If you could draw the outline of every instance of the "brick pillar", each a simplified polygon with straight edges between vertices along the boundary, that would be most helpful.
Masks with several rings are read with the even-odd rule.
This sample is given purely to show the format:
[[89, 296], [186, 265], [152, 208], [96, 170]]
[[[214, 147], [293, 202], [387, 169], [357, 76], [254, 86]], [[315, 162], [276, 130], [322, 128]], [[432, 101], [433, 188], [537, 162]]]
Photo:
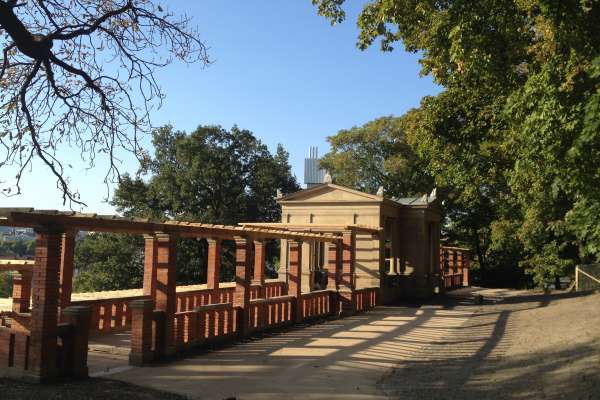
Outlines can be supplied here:
[[265, 260], [266, 246], [264, 240], [254, 240], [254, 268], [253, 275], [252, 284], [260, 286], [259, 291], [259, 298], [264, 298], [265, 296], [264, 286], [265, 282]]
[[143, 288], [144, 296], [150, 296], [150, 298], [154, 300], [156, 299], [157, 271], [157, 263], [158, 241], [155, 235], [144, 235], [145, 246], [144, 247], [145, 254], [144, 255], [144, 265]]
[[154, 302], [152, 299], [141, 299], [130, 302], [132, 315], [131, 330], [131, 350], [129, 358], [129, 365], [140, 366], [153, 360], [153, 355], [151, 350], [152, 340], [152, 329]]
[[76, 232], [72, 231], [67, 231], [62, 235], [61, 246], [60, 284], [60, 304], [61, 310], [69, 306], [71, 302], [71, 298], [73, 282], [74, 256]]
[[207, 287], [211, 292], [210, 297], [211, 295], [210, 303], [215, 304], [221, 302], [219, 288], [221, 260], [221, 239], [211, 239], [207, 239], [208, 244], [207, 265]]
[[340, 273], [341, 261], [339, 253], [340, 247], [337, 241], [332, 243], [329, 243], [327, 248], [328, 252], [327, 261], [328, 259], [328, 265], [327, 270], [328, 276], [327, 289], [337, 291], [339, 277]]
[[338, 288], [339, 295], [342, 305], [342, 313], [349, 316], [355, 312], [354, 299], [353, 295], [355, 279], [354, 272], [354, 265], [355, 239], [353, 231], [344, 231], [342, 234], [342, 247], [341, 251], [342, 255], [342, 260], [340, 282]]
[[12, 311], [18, 313], [26, 313], [30, 311], [31, 293], [31, 289], [33, 273], [25, 270], [20, 272], [14, 273], [12, 275], [13, 288], [12, 295]]
[[33, 300], [30, 341], [30, 364], [29, 371], [34, 379], [42, 381], [49, 381], [57, 376], [57, 325], [59, 294], [59, 279], [61, 251], [62, 232], [38, 229], [36, 233], [35, 265], [32, 284]]
[[155, 237], [157, 242], [156, 263], [156, 275], [155, 308], [164, 312], [164, 342], [158, 354], [171, 355], [175, 352], [174, 331], [174, 315], [176, 311], [176, 245], [177, 241], [175, 236], [166, 234], [156, 234]]
[[328, 254], [327, 258], [328, 262], [327, 273], [328, 274], [327, 289], [333, 292], [330, 297], [331, 303], [331, 311], [333, 315], [338, 315], [340, 311], [339, 303], [340, 303], [337, 291], [338, 289], [338, 283], [341, 266], [341, 260], [340, 255], [341, 243], [337, 242], [329, 243], [327, 248]]
[[236, 275], [235, 280], [236, 284], [233, 302], [233, 306], [240, 309], [239, 326], [242, 328], [238, 330], [242, 336], [249, 330], [249, 313], [250, 291], [250, 271], [251, 261], [250, 256], [251, 254], [250, 243], [246, 238], [240, 237], [235, 237], [236, 255]]
[[469, 276], [470, 262], [469, 253], [463, 253], [463, 286], [467, 287], [470, 286], [469, 280]]
[[288, 294], [295, 297], [292, 320], [295, 322], [302, 322], [302, 303], [301, 299], [302, 289], [302, 242], [300, 241], [289, 239], [288, 242], [289, 248], [288, 271]]
[[66, 322], [74, 328], [71, 340], [71, 358], [68, 363], [70, 368], [69, 375], [80, 378], [84, 378], [88, 377], [88, 368], [87, 364], [88, 354], [88, 347], [91, 313], [91, 308], [87, 306], [70, 306], [62, 310]]

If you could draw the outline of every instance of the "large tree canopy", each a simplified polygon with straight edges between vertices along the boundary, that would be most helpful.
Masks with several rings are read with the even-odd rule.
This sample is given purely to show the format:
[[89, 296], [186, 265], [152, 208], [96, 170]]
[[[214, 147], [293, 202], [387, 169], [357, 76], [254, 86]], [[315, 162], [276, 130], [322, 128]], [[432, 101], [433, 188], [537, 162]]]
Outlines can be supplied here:
[[[113, 204], [123, 215], [164, 219], [176, 219], [221, 224], [235, 224], [245, 221], [280, 221], [280, 211], [275, 199], [278, 188], [283, 193], [295, 192], [299, 187], [289, 165], [287, 153], [280, 144], [274, 155], [249, 131], [234, 127], [229, 131], [217, 126], [201, 126], [189, 134], [175, 130], [169, 125], [153, 131], [154, 156], [145, 158], [137, 176], [124, 175], [114, 194]], [[121, 288], [139, 287], [143, 265], [143, 242], [140, 236], [100, 234], [88, 236], [76, 246], [76, 266], [81, 272], [77, 279], [77, 289], [82, 290], [103, 290]], [[177, 268], [179, 284], [204, 282], [206, 278], [206, 258], [207, 244], [205, 240], [181, 239], [178, 243]], [[225, 242], [223, 246], [224, 254], [221, 271], [221, 281], [229, 281], [234, 275], [234, 258], [233, 243]], [[122, 255], [113, 254], [120, 244], [122, 245]], [[277, 249], [269, 246], [270, 254], [278, 254]]]
[[[234, 224], [244, 221], [278, 221], [280, 211], [275, 199], [277, 189], [287, 194], [299, 189], [288, 162], [288, 155], [280, 144], [275, 155], [249, 131], [234, 127], [229, 131], [217, 126], [200, 126], [190, 134], [180, 131], [174, 131], [170, 125], [153, 131], [154, 157], [145, 159], [137, 177], [124, 176], [115, 193], [113, 203], [121, 213], [129, 215], [202, 221], [209, 223]], [[144, 175], [148, 176], [147, 180], [143, 179]]]
[[141, 157], [143, 152], [138, 143], [139, 135], [150, 130], [149, 111], [163, 100], [163, 94], [153, 74], [156, 70], [167, 65], [175, 58], [188, 62], [208, 62], [204, 46], [186, 17], [177, 18], [151, 0], [46, 0], [32, 1], [0, 0], [0, 45], [2, 49], [0, 64], [0, 171], [17, 171], [14, 179], [0, 181], [2, 193], [6, 195], [18, 194], [23, 173], [37, 159], [47, 166], [55, 177], [65, 202], [81, 203], [78, 193], [69, 183], [68, 164], [59, 155], [61, 149], [78, 149], [82, 159], [90, 168], [95, 166], [97, 155], [106, 156], [108, 163], [105, 183], [119, 177], [118, 152], [124, 150]]
[[407, 143], [403, 128], [403, 124], [407, 118], [381, 117], [362, 126], [340, 131], [335, 135], [328, 138], [332, 150], [320, 160], [321, 167], [329, 171], [339, 184], [356, 188], [367, 192], [376, 193], [379, 187], [383, 186], [387, 195], [401, 197], [430, 191], [433, 186], [433, 179], [428, 173], [426, 164], [416, 155], [411, 146]]
[[[400, 44], [409, 52], [419, 52], [422, 74], [431, 75], [444, 89], [439, 95], [424, 98], [419, 108], [408, 113], [405, 131], [408, 141], [426, 162], [438, 185], [445, 188], [449, 231], [452, 237], [471, 246], [478, 253], [478, 261], [484, 272], [507, 268], [512, 271], [519, 266], [526, 267], [540, 285], [566, 273], [577, 262], [600, 261], [600, 237], [598, 226], [600, 160], [598, 153], [600, 138], [600, 3], [586, 0], [484, 0], [480, 1], [377, 0], [366, 3], [358, 19], [359, 32], [358, 45], [362, 50], [378, 41], [385, 52]], [[343, 0], [312, 0], [319, 12], [336, 24], [344, 20]]]

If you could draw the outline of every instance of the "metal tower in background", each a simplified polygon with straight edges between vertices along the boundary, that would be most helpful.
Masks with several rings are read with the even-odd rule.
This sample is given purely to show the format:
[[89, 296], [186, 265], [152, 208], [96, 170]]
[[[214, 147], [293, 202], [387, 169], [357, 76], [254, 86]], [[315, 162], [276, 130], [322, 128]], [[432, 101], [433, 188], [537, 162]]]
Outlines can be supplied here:
[[310, 188], [316, 185], [322, 184], [324, 182], [325, 170], [320, 168], [318, 154], [318, 147], [314, 147], [310, 146], [309, 157], [305, 159], [304, 178], [304, 182], [307, 188]]

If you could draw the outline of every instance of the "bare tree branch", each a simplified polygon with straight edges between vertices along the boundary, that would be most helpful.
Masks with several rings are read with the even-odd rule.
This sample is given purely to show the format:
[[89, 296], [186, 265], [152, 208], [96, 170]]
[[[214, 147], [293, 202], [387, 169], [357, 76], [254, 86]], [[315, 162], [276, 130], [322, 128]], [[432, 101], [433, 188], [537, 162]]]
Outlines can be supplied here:
[[166, 66], [176, 59], [191, 63], [199, 61], [203, 65], [209, 63], [205, 48], [186, 16], [178, 19], [150, 0], [36, 0], [19, 4], [12, 0], [0, 0], [0, 45], [3, 49], [0, 65], [0, 168], [18, 170], [13, 182], [0, 182], [2, 193], [9, 196], [20, 193], [20, 184], [23, 175], [35, 159], [39, 159], [55, 176], [64, 202], [73, 205], [83, 204], [78, 193], [70, 187], [63, 160], [59, 159], [60, 149], [76, 147], [87, 168], [94, 168], [98, 155], [109, 161], [104, 181], [107, 186], [120, 178], [118, 154], [125, 150], [140, 158], [146, 154], [139, 144], [139, 138], [151, 129], [150, 111], [162, 104], [164, 95], [154, 76], [155, 70]]

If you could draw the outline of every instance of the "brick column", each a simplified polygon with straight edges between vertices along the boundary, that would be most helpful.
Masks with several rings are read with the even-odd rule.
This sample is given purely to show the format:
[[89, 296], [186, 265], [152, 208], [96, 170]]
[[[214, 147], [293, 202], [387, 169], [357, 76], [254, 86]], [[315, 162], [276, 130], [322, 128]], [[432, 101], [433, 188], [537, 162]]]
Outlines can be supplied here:
[[67, 231], [62, 235], [61, 246], [60, 284], [60, 304], [61, 310], [69, 306], [71, 302], [71, 298], [73, 281], [74, 257], [76, 232], [72, 231]]
[[219, 288], [221, 260], [221, 239], [215, 238], [206, 239], [208, 243], [207, 262], [207, 287], [211, 292], [210, 297], [211, 295], [210, 303], [215, 304], [221, 302]]
[[152, 299], [141, 299], [130, 302], [132, 315], [131, 330], [131, 351], [129, 357], [129, 365], [140, 366], [153, 360], [153, 355], [151, 350], [152, 340], [152, 329], [154, 302]]
[[337, 242], [327, 243], [328, 257], [327, 255], [328, 265], [327, 269], [328, 277], [327, 289], [337, 291], [338, 283], [340, 272], [341, 263], [340, 256], [340, 246]]
[[62, 310], [66, 322], [74, 328], [71, 340], [71, 358], [68, 363], [70, 368], [69, 375], [80, 378], [84, 378], [88, 377], [88, 368], [87, 364], [88, 354], [88, 346], [91, 315], [91, 308], [87, 306], [70, 306]]
[[156, 299], [156, 292], [157, 262], [158, 242], [155, 235], [144, 235], [145, 244], [144, 249], [145, 253], [144, 260], [143, 292], [145, 296], [150, 296], [151, 299]]
[[337, 292], [338, 288], [338, 283], [341, 267], [341, 260], [340, 256], [341, 244], [340, 242], [327, 243], [327, 250], [328, 254], [327, 258], [328, 262], [327, 273], [328, 274], [327, 289], [333, 292], [330, 297], [331, 303], [331, 311], [333, 315], [338, 315], [340, 311], [340, 300]]
[[29, 371], [34, 379], [42, 381], [49, 381], [57, 376], [57, 325], [59, 294], [59, 279], [61, 251], [62, 232], [49, 229], [45, 230], [37, 229], [36, 234], [35, 265], [32, 284], [33, 300], [30, 341], [30, 362]]
[[354, 265], [355, 239], [353, 231], [344, 231], [342, 234], [342, 260], [340, 281], [338, 289], [342, 306], [342, 313], [349, 316], [355, 312], [354, 299], [353, 295], [355, 279], [354, 272]]
[[31, 295], [31, 289], [33, 273], [30, 271], [23, 271], [17, 272], [12, 274], [13, 289], [12, 294], [12, 311], [18, 313], [26, 313], [30, 311]]
[[246, 238], [240, 237], [235, 237], [236, 255], [236, 275], [235, 279], [236, 285], [234, 296], [233, 306], [241, 309], [239, 320], [240, 327], [239, 332], [243, 335], [249, 330], [249, 315], [250, 289], [250, 271], [251, 261], [250, 256], [251, 254], [250, 243]]
[[159, 354], [170, 355], [175, 352], [174, 331], [174, 315], [176, 311], [176, 245], [177, 241], [175, 236], [166, 234], [156, 234], [155, 236], [157, 243], [155, 308], [164, 312], [164, 339], [163, 348], [159, 350]]
[[302, 322], [302, 303], [301, 299], [302, 289], [302, 242], [300, 241], [289, 239], [288, 242], [289, 248], [288, 271], [288, 294], [295, 297], [292, 320], [295, 322]]
[[264, 298], [265, 296], [264, 286], [265, 282], [265, 260], [266, 246], [264, 240], [254, 240], [254, 271], [252, 282], [252, 284], [260, 286], [259, 293], [259, 298]]
[[469, 276], [470, 262], [469, 253], [464, 252], [463, 255], [463, 286], [467, 287], [470, 286], [469, 280]]

